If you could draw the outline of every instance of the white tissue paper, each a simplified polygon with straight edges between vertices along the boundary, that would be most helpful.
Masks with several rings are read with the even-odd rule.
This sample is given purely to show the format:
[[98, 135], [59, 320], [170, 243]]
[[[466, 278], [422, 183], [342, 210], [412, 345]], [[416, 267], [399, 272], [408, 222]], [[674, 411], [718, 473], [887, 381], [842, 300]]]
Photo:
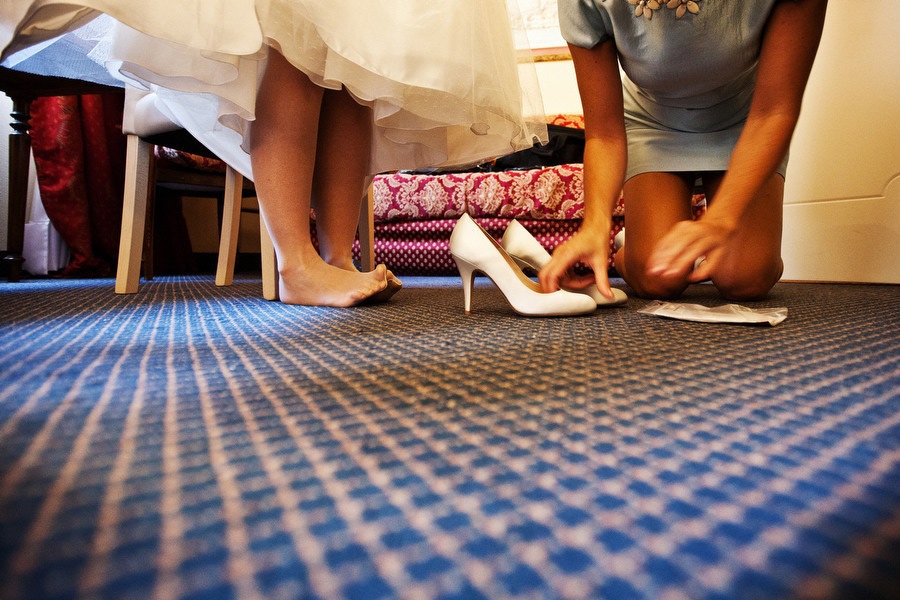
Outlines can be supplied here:
[[730, 304], [714, 307], [708, 307], [700, 305], [658, 301], [654, 301], [637, 311], [641, 313], [681, 320], [710, 323], [759, 324], [777, 325], [787, 318], [788, 309], [784, 307], [773, 308], [755, 309], [735, 304]]

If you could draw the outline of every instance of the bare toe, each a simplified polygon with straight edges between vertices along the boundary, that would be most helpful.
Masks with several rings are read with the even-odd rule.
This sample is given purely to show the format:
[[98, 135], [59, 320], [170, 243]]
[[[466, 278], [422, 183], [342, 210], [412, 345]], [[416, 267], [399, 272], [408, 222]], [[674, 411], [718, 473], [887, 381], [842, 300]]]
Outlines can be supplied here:
[[380, 264], [376, 270], [377, 273], [380, 268], [384, 268], [386, 279], [386, 284], [384, 288], [366, 300], [366, 303], [378, 303], [387, 301], [402, 288], [402, 283], [385, 266]]

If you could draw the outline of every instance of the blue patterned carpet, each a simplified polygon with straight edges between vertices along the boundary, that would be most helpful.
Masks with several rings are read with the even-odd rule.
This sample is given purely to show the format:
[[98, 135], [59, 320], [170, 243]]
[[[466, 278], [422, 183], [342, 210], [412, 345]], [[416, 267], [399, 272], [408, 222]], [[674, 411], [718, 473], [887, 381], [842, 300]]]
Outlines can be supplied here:
[[[514, 316], [495, 289], [479, 284], [471, 316], [464, 316], [459, 279], [406, 279], [406, 289], [388, 304], [349, 310], [290, 307], [260, 299], [259, 280], [245, 279], [223, 290], [204, 276], [146, 282], [135, 296], [114, 296], [111, 280], [0, 283], [0, 599], [69, 598], [608, 598], [612, 599], [897, 598], [900, 582], [900, 287], [779, 284], [770, 300], [750, 306], [788, 306], [788, 320], [774, 328], [678, 322], [637, 314], [643, 300], [576, 319], [528, 319]], [[719, 304], [707, 286], [694, 286], [688, 301]]]

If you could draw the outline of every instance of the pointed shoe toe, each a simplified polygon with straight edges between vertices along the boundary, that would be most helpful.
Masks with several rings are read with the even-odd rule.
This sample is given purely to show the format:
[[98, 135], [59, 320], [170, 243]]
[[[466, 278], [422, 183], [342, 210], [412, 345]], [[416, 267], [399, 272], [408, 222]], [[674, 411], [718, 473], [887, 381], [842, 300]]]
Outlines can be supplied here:
[[608, 306], [618, 306], [623, 305], [628, 302], [628, 297], [626, 293], [620, 289], [616, 288], [610, 288], [615, 298], [611, 299], [602, 295], [595, 285], [591, 284], [582, 289], [577, 288], [565, 287], [566, 290], [588, 296], [595, 302], [598, 307]]

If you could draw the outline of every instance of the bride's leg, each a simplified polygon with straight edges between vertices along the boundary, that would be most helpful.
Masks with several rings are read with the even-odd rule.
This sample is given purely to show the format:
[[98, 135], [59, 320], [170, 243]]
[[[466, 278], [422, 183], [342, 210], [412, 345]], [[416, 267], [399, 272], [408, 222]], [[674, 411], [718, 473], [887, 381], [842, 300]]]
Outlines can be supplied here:
[[[367, 182], [372, 138], [372, 109], [358, 103], [344, 90], [326, 90], [324, 95], [319, 123], [319, 130], [312, 198], [313, 206], [316, 211], [316, 223], [320, 256], [329, 264], [348, 270], [357, 270], [352, 260], [352, 247], [357, 229], [360, 210]], [[388, 289], [377, 296], [376, 300], [384, 300], [400, 289], [403, 284], [388, 270]]]
[[292, 304], [346, 306], [359, 303], [386, 287], [386, 271], [383, 266], [370, 273], [348, 271], [328, 264], [317, 253], [312, 243], [309, 228], [309, 213], [323, 91], [273, 49], [257, 96], [256, 117], [250, 132], [250, 151], [256, 189], [262, 214], [274, 244], [280, 272], [279, 291], [281, 301]]
[[327, 263], [347, 269], [354, 269], [352, 261], [352, 246], [356, 232], [369, 163], [371, 140], [371, 112], [369, 108], [358, 103], [345, 91], [325, 90], [319, 122], [319, 133], [312, 193], [312, 201], [317, 217], [316, 222], [320, 254]]

